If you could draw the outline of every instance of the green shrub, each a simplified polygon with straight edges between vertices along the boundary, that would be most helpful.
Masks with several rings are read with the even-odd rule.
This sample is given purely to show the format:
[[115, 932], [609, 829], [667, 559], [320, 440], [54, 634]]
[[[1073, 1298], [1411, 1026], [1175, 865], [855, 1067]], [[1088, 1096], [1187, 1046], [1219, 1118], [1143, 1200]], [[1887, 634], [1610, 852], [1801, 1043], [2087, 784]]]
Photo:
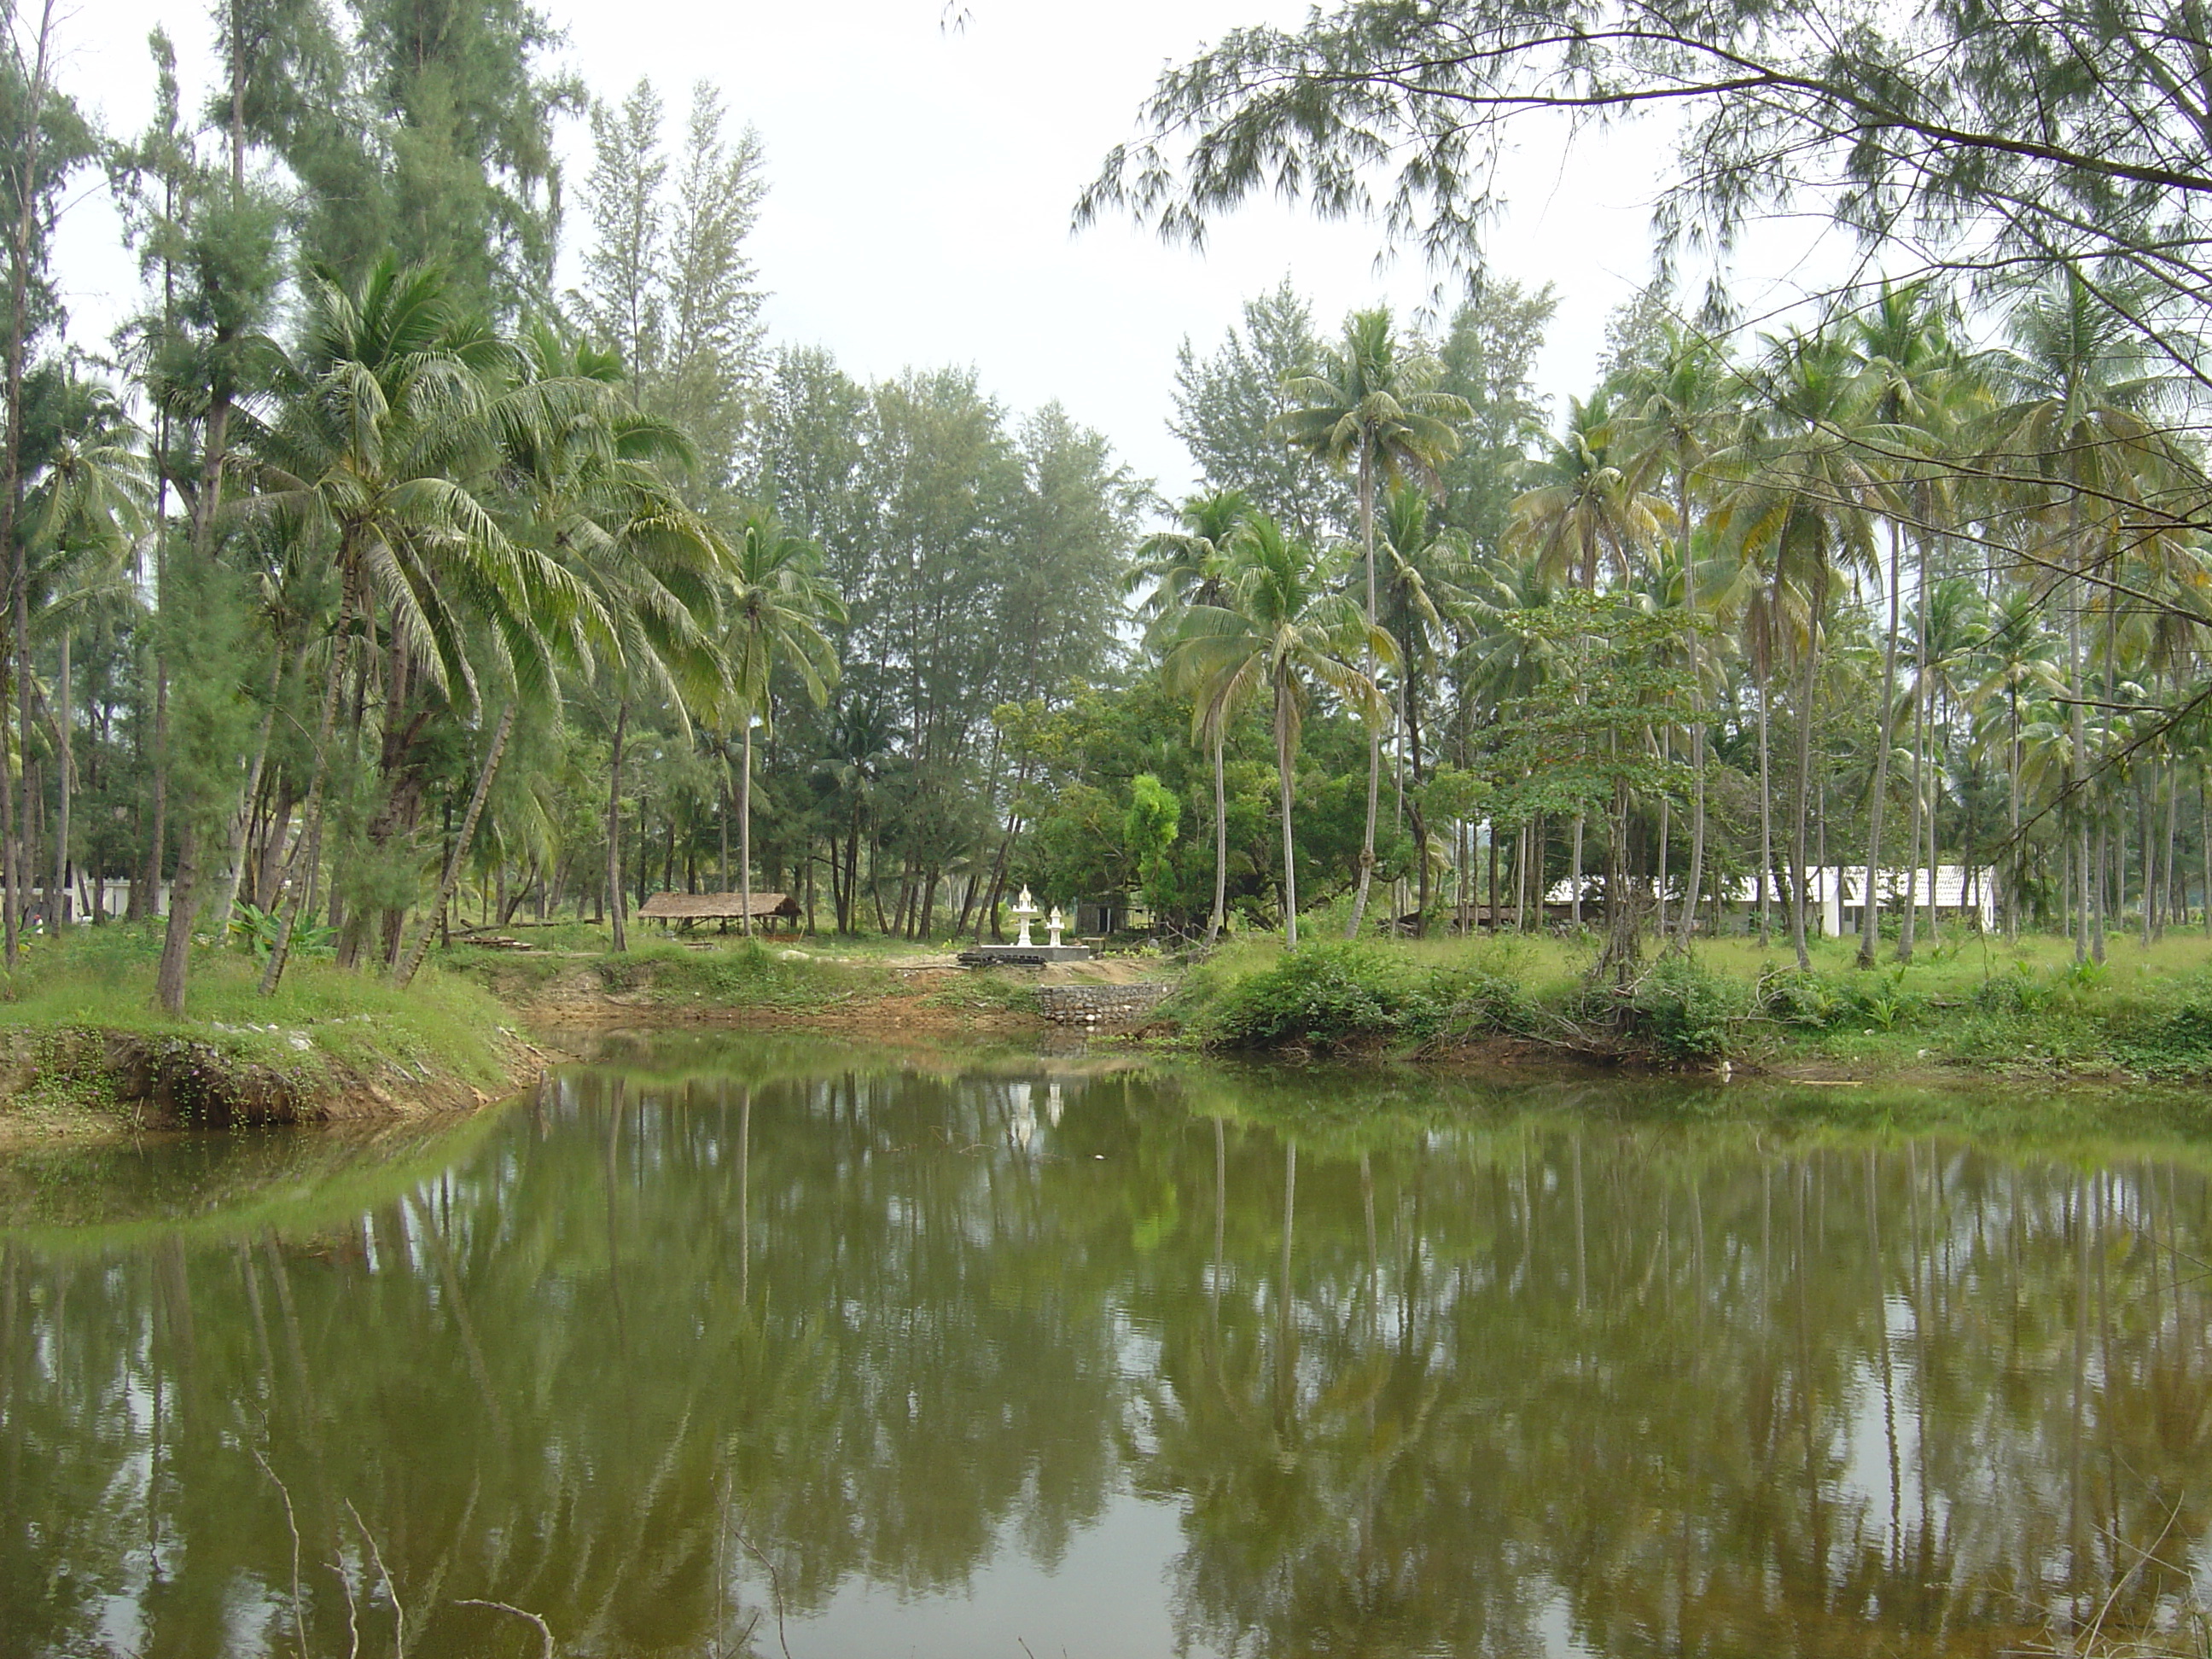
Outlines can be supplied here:
[[1536, 1004], [1516, 979], [1491, 969], [1438, 969], [1425, 989], [1428, 1021], [1434, 1026], [1423, 1036], [1526, 1035], [1536, 1027]]
[[1407, 968], [1368, 945], [1317, 940], [1283, 954], [1273, 964], [1231, 984], [1222, 996], [1213, 1021], [1215, 1040], [1232, 1046], [1340, 1048], [1358, 1041], [1405, 1035], [1433, 1019], [1437, 1005], [1427, 987]]
[[1759, 1006], [1768, 1017], [1785, 1026], [1808, 1030], [1825, 1030], [1845, 1018], [1850, 1008], [1834, 981], [1818, 972], [1793, 968], [1770, 972], [1761, 976], [1756, 994]]
[[1905, 969], [1901, 965], [1880, 974], [1856, 973], [1841, 983], [1842, 1018], [1863, 1029], [1887, 1031], [1919, 1021], [1929, 1009], [1925, 995], [1906, 989], [1904, 983]]
[[1650, 969], [1636, 986], [1630, 1001], [1637, 1030], [1663, 1056], [1680, 1060], [1710, 1060], [1724, 1057], [1733, 1049], [1738, 1028], [1753, 1010], [1752, 996], [1740, 981], [1711, 971], [1687, 957], [1667, 957]]
[[1988, 978], [1967, 997], [1968, 1006], [1978, 1014], [2024, 1017], [2038, 1015], [2049, 1008], [2056, 994], [2056, 987], [2048, 980], [2031, 975], [2025, 964], [2016, 964], [2012, 971]]
[[2181, 1077], [2212, 1074], [2212, 976], [2201, 973], [2169, 981], [2155, 994], [2125, 1004], [2113, 1013], [2109, 1024], [2112, 1057], [2134, 1070], [2156, 1076]]

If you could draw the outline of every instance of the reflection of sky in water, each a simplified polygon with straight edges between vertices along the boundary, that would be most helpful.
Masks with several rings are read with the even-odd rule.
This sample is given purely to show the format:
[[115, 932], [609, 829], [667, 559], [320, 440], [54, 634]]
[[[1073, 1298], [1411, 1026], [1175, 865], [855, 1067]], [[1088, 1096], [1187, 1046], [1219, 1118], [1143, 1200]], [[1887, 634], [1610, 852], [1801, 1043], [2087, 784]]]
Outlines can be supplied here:
[[[2054, 1160], [1929, 1137], [1862, 1139], [1674, 1116], [1666, 1086], [1369, 1085], [1369, 1073], [1182, 1071], [1148, 1079], [1033, 1060], [910, 1076], [737, 1040], [673, 1040], [621, 1070], [568, 1073], [523, 1108], [437, 1131], [177, 1142], [0, 1169], [1, 1216], [68, 1220], [0, 1236], [1, 1659], [149, 1651], [254, 1655], [291, 1650], [283, 1514], [248, 1447], [263, 1443], [301, 1504], [312, 1648], [346, 1650], [331, 1554], [343, 1553], [369, 1621], [362, 1651], [387, 1650], [380, 1605], [340, 1506], [359, 1499], [408, 1595], [436, 1583], [427, 1650], [473, 1651], [486, 1630], [452, 1613], [459, 1595], [538, 1607], [575, 1653], [709, 1654], [754, 1618], [751, 1653], [775, 1653], [765, 1573], [714, 1521], [724, 1508], [781, 1564], [793, 1656], [1119, 1655], [1820, 1653], [1882, 1647], [1928, 1658], [2018, 1645], [2130, 1547], [2203, 1536], [2212, 1368], [2198, 1270], [2212, 1208], [2193, 1146]], [[2139, 1612], [2176, 1587], [2140, 1576]]]
[[845, 1583], [819, 1616], [789, 1621], [793, 1653], [811, 1659], [975, 1659], [981, 1655], [1022, 1655], [1022, 1643], [1042, 1659], [1156, 1659], [1181, 1651], [1195, 1659], [1211, 1659], [1216, 1650], [1201, 1644], [1181, 1649], [1159, 1589], [1182, 1543], [1176, 1507], [1123, 1494], [1114, 1497], [1096, 1520], [1073, 1537], [1064, 1555], [1048, 1567], [1022, 1548], [1019, 1538], [1002, 1532], [988, 1568], [977, 1573], [963, 1593], [902, 1598], [892, 1589], [857, 1579]]

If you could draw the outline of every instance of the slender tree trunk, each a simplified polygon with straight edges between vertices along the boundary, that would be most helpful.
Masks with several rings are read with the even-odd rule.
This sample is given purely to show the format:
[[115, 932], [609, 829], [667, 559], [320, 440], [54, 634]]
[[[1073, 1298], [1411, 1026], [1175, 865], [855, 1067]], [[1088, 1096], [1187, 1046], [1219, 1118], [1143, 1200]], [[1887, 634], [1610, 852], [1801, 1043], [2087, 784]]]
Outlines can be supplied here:
[[[1655, 921], [1656, 939], [1663, 945], [1667, 939], [1668, 851], [1671, 811], [1671, 797], [1662, 792], [1661, 796], [1657, 842], [1655, 893]], [[1671, 760], [1671, 739], [1669, 732], [1662, 727], [1661, 732], [1662, 762]]]
[[739, 820], [739, 863], [741, 902], [744, 909], [743, 931], [748, 939], [752, 935], [751, 890], [750, 790], [753, 744], [751, 717], [748, 712], [744, 736], [738, 793]]
[[[1369, 724], [1369, 758], [1363, 846], [1354, 904], [1345, 936], [1348, 939], [1357, 938], [1368, 901], [1376, 860], [1375, 848], [1378, 811], [1382, 732], [1378, 726]], [[1374, 526], [1374, 470], [1371, 442], [1363, 435], [1359, 463], [1358, 489], [1365, 562], [1366, 620], [1370, 629], [1375, 626], [1377, 610]], [[1365, 656], [1370, 681], [1377, 678], [1378, 666], [1370, 644]]]
[[2021, 757], [2017, 688], [2008, 684], [2008, 851], [2011, 870], [2006, 893], [2006, 930], [2008, 942], [2017, 941], [2026, 870], [2026, 851], [2021, 842], [2022, 799], [2021, 780]]
[[307, 884], [311, 886], [319, 861], [320, 834], [329, 769], [329, 754], [336, 725], [337, 712], [352, 655], [351, 623], [354, 608], [351, 562], [342, 556], [343, 577], [337, 629], [331, 643], [332, 659], [320, 710], [307, 794], [302, 806], [301, 824], [273, 896], [281, 905], [276, 937], [258, 988], [261, 996], [273, 995], [279, 985], [288, 960], [294, 931], [306, 896], [298, 866], [305, 856]]
[[462, 823], [451, 844], [434, 905], [425, 917], [422, 931], [393, 972], [393, 983], [404, 989], [419, 969], [428, 949], [433, 930], [440, 925], [459, 885], [465, 863], [514, 727], [520, 699], [511, 699], [503, 712], [479, 772]]
[[1757, 729], [1760, 796], [1760, 860], [1758, 889], [1758, 937], [1761, 950], [1770, 947], [1771, 940], [1771, 895], [1773, 864], [1772, 830], [1772, 794], [1770, 752], [1769, 681], [1763, 676], [1758, 684], [1759, 709]]
[[1792, 881], [1790, 916], [1792, 943], [1801, 970], [1810, 970], [1807, 937], [1808, 874], [1806, 858], [1811, 772], [1811, 739], [1814, 700], [1817, 684], [1820, 602], [1817, 595], [1808, 627], [1797, 715], [1796, 774], [1791, 841]]
[[65, 624], [58, 635], [59, 659], [54, 723], [56, 731], [58, 798], [52, 890], [48, 905], [51, 924], [58, 938], [63, 921], [61, 897], [69, 877], [69, 850], [71, 838], [73, 797], [76, 787], [73, 742], [71, 637]]
[[1516, 839], [1516, 854], [1515, 861], [1516, 933], [1525, 933], [1528, 884], [1528, 868], [1534, 845], [1536, 822], [1523, 825]]
[[[1924, 665], [1917, 670], [1910, 789], [1908, 843], [1910, 849], [1897, 959], [1901, 963], [1910, 963], [1915, 945], [1919, 866], [1923, 848], [1923, 836], [1924, 803], [1923, 702], [1925, 683]], [[1924, 646], [1919, 653], [1924, 657]]]
[[1706, 751], [1708, 744], [1702, 668], [1702, 643], [1698, 623], [1697, 568], [1689, 518], [1687, 468], [1678, 468], [1676, 495], [1686, 610], [1689, 622], [1688, 640], [1692, 702], [1693, 791], [1691, 856], [1679, 930], [1679, 948], [1686, 951], [1692, 939], [1698, 895], [1702, 890], [1706, 850]]
[[1882, 702], [1879, 712], [1878, 742], [1869, 807], [1869, 821], [1860, 939], [1856, 964], [1862, 969], [1872, 968], [1879, 945], [1879, 909], [1875, 899], [1878, 888], [1891, 753], [1894, 744], [1893, 721], [1897, 696], [1897, 658], [1900, 616], [1901, 532], [1893, 520], [1890, 526], [1890, 556], [1887, 617], [1884, 644]]
[[1492, 820], [1489, 824], [1487, 866], [1488, 880], [1488, 900], [1486, 921], [1488, 931], [1494, 936], [1498, 927], [1499, 858], [1495, 820]]
[[2162, 868], [2166, 872], [2166, 898], [2158, 936], [2162, 938], [2165, 927], [2176, 920], [2179, 890], [2177, 854], [2178, 844], [2178, 803], [2181, 787], [2179, 769], [2170, 762], [2165, 769], [2166, 808], [2164, 833], [2165, 855]]
[[1216, 945], [1225, 922], [1226, 860], [1227, 844], [1225, 815], [1224, 712], [1222, 722], [1216, 723], [1212, 751], [1215, 842], [1214, 890], [1205, 945], [1209, 951]]
[[31, 259], [43, 134], [41, 121], [46, 90], [55, 0], [43, 0], [22, 126], [23, 156], [15, 181], [18, 210], [11, 234], [9, 319], [5, 347], [5, 431], [0, 437], [0, 546], [9, 550], [13, 664], [18, 701], [18, 750], [22, 789], [20, 809], [15, 804], [16, 782], [0, 770], [0, 788], [9, 793], [9, 808], [0, 834], [5, 843], [4, 871], [0, 871], [0, 954], [10, 975], [19, 968], [21, 918], [29, 873], [21, 838], [28, 833], [34, 805], [30, 793], [32, 712], [27, 550], [17, 531], [23, 495], [20, 452]]
[[266, 708], [259, 725], [247, 777], [228, 836], [224, 884], [216, 914], [226, 939], [230, 919], [235, 912], [243, 872], [247, 859], [248, 836], [259, 793], [282, 686], [284, 662], [280, 650], [271, 670]]
[[1293, 775], [1288, 688], [1279, 684], [1275, 690], [1274, 730], [1279, 771], [1279, 791], [1283, 853], [1283, 886], [1286, 948], [1295, 949], [1297, 943], [1297, 908], [1291, 811]]
[[627, 896], [623, 878], [620, 808], [623, 747], [627, 726], [628, 699], [618, 700], [617, 717], [611, 743], [610, 785], [606, 813], [607, 872], [612, 950], [622, 953], [627, 951], [626, 910]]
[[[1583, 868], [1585, 817], [1578, 811], [1573, 821], [1571, 836], [1571, 853], [1569, 877], [1571, 915], [1571, 924], [1578, 933], [1583, 926], [1583, 891], [1581, 881]], [[1538, 898], [1540, 904], [1547, 896], [1542, 890], [1540, 871]]]
[[198, 826], [188, 818], [181, 834], [163, 948], [157, 965], [156, 1004], [162, 1012], [176, 1018], [184, 1015], [191, 931], [198, 906], [194, 898], [199, 837]]
[[2204, 769], [2200, 766], [2199, 800], [2200, 814], [2200, 852], [2203, 864], [2201, 897], [2203, 912], [2202, 923], [2205, 937], [2212, 939], [2212, 790], [2208, 790]]

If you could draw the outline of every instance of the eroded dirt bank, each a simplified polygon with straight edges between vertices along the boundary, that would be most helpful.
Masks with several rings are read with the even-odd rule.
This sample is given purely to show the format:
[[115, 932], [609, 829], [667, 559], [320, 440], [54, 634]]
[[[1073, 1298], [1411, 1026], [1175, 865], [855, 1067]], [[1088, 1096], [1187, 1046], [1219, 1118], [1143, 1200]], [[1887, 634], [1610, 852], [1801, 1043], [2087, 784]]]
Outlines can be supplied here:
[[474, 1067], [474, 1080], [433, 1054], [378, 1053], [373, 1038], [356, 1037], [342, 1054], [319, 1045], [310, 1034], [271, 1028], [212, 1030], [204, 1037], [76, 1028], [0, 1030], [0, 1149], [152, 1130], [412, 1119], [472, 1109], [520, 1088], [561, 1056], [513, 1030], [489, 1034], [494, 1070]]

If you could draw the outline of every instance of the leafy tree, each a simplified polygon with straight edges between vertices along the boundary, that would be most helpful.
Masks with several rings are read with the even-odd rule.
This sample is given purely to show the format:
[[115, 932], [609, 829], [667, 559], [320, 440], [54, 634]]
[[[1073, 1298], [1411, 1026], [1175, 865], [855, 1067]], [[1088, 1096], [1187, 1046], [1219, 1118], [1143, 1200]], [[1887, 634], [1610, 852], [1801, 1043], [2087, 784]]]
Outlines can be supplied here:
[[1302, 540], [1316, 543], [1353, 525], [1356, 513], [1350, 494], [1318, 456], [1283, 445], [1278, 423], [1291, 405], [1287, 388], [1296, 380], [1319, 369], [1326, 346], [1313, 329], [1311, 310], [1286, 275], [1273, 290], [1244, 302], [1241, 326], [1231, 325], [1213, 353], [1201, 359], [1187, 337], [1178, 349], [1171, 433], [1182, 441], [1196, 466], [1204, 492], [1217, 495], [1236, 489]]
[[1382, 694], [1375, 680], [1348, 660], [1357, 655], [1383, 665], [1395, 662], [1395, 643], [1345, 596], [1331, 590], [1341, 573], [1341, 561], [1291, 538], [1265, 514], [1254, 514], [1231, 538], [1226, 604], [1190, 608], [1168, 661], [1175, 683], [1188, 689], [1200, 706], [1229, 707], [1242, 695], [1264, 688], [1272, 706], [1282, 831], [1284, 914], [1286, 943], [1297, 944], [1297, 904], [1291, 805], [1297, 742], [1313, 688], [1324, 688], [1343, 700], [1372, 727], [1382, 716]]
[[[1463, 398], [1433, 389], [1437, 370], [1433, 360], [1401, 341], [1387, 309], [1356, 313], [1347, 320], [1342, 343], [1328, 351], [1318, 369], [1290, 383], [1285, 392], [1294, 403], [1278, 426], [1287, 442], [1354, 477], [1365, 568], [1366, 617], [1370, 629], [1379, 625], [1376, 550], [1376, 504], [1380, 489], [1408, 476], [1432, 481], [1446, 458], [1460, 447], [1453, 422], [1466, 420], [1473, 411]], [[1346, 937], [1355, 937], [1363, 918], [1375, 863], [1375, 835], [1379, 797], [1381, 731], [1371, 729], [1366, 821], [1358, 884]]]
[[769, 514], [757, 510], [738, 526], [732, 539], [730, 590], [726, 602], [729, 635], [724, 647], [735, 712], [744, 728], [738, 795], [740, 830], [739, 866], [746, 934], [751, 932], [751, 837], [753, 735], [756, 720], [773, 732], [772, 681], [779, 670], [795, 677], [817, 707], [825, 702], [839, 667], [826, 629], [844, 620], [843, 603], [818, 574], [818, 555], [811, 544], [787, 532]]
[[1157, 914], [1167, 912], [1176, 905], [1177, 892], [1172, 854], [1180, 829], [1180, 803], [1153, 773], [1141, 773], [1132, 781], [1131, 804], [1121, 822], [1122, 847], [1146, 896], [1147, 905]]

